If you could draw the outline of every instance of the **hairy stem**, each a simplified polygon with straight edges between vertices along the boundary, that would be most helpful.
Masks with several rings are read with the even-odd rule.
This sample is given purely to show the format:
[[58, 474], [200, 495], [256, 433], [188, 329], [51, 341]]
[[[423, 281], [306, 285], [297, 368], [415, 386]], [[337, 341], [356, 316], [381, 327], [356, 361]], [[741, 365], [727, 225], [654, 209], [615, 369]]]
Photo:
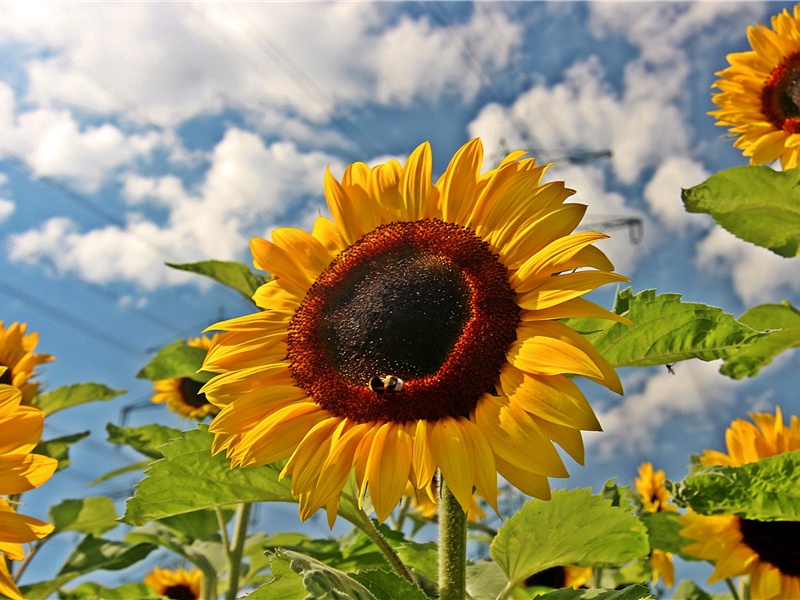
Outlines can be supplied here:
[[446, 485], [444, 478], [440, 476], [439, 488], [441, 497], [439, 508], [439, 586], [440, 600], [464, 600], [466, 596], [466, 552], [467, 530], [467, 515], [455, 497]]
[[226, 600], [235, 600], [238, 592], [239, 577], [241, 572], [241, 561], [245, 542], [247, 535], [247, 531], [251, 508], [251, 504], [247, 503], [242, 503], [237, 508], [233, 536], [230, 545], [226, 545], [229, 573]]

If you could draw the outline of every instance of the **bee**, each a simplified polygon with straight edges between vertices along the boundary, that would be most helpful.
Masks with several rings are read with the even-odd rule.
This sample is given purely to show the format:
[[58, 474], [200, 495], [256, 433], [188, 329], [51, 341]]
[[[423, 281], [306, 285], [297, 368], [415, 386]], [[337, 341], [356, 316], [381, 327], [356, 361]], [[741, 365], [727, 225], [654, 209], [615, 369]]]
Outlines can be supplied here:
[[378, 377], [377, 376], [370, 379], [368, 385], [369, 389], [375, 393], [382, 394], [385, 392], [393, 393], [400, 392], [403, 387], [403, 380], [396, 376], [392, 375], [386, 375]]

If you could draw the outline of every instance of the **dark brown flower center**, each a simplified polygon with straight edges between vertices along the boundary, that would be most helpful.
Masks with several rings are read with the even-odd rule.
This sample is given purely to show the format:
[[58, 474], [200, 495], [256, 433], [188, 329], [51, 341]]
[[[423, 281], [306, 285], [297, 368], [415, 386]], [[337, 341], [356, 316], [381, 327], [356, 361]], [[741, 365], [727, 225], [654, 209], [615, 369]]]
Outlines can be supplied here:
[[744, 543], [759, 555], [760, 559], [771, 564], [787, 575], [800, 577], [800, 546], [796, 543], [800, 536], [800, 521], [764, 521], [740, 519], [740, 528]]
[[188, 585], [181, 584], [166, 587], [162, 595], [174, 600], [197, 600], [197, 597]]
[[185, 377], [181, 378], [180, 387], [180, 393], [184, 403], [195, 408], [199, 408], [208, 404], [209, 404], [204, 393], [199, 392], [204, 384], [196, 381], [190, 378]]
[[777, 129], [792, 133], [800, 133], [800, 53], [794, 53], [784, 58], [781, 62], [771, 73], [763, 86], [761, 99], [762, 111], [765, 116]]
[[504, 266], [476, 234], [455, 224], [434, 220], [390, 223], [371, 231], [338, 256], [316, 280], [290, 323], [288, 343], [292, 375], [301, 387], [329, 412], [358, 421], [388, 420], [398, 422], [468, 415], [482, 394], [493, 391], [506, 351], [516, 337], [519, 309]]
[[[0, 384], [11, 385], [13, 380], [12, 376], [12, 372], [11, 368], [6, 368], [0, 376]], [[0, 362], [0, 367], [6, 366], [1, 363]]]

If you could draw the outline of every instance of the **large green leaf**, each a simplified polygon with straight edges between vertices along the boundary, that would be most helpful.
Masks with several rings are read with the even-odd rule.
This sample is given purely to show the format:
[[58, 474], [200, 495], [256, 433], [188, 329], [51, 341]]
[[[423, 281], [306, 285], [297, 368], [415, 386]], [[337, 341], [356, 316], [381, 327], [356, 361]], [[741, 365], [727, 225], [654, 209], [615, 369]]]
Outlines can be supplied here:
[[396, 573], [383, 569], [377, 570], [363, 570], [351, 574], [352, 579], [361, 584], [378, 599], [383, 599], [394, 598], [406, 600], [429, 600], [428, 596], [418, 587], [414, 584], [402, 578]]
[[570, 588], [565, 588], [537, 596], [537, 600], [646, 600], [656, 598], [649, 589], [642, 585], [637, 584], [626, 587], [620, 590], [597, 589], [583, 590], [577, 590]]
[[747, 519], [800, 521], [800, 450], [769, 457], [737, 467], [704, 467], [686, 477], [682, 483], [673, 483], [668, 486], [678, 504], [691, 507], [700, 514], [734, 514]]
[[207, 353], [207, 348], [200, 348], [188, 345], [185, 340], [177, 340], [159, 350], [153, 358], [137, 373], [135, 377], [151, 380], [159, 380], [177, 378], [188, 378], [203, 383], [209, 380], [214, 375], [200, 370]]
[[49, 415], [61, 410], [89, 402], [110, 400], [126, 392], [126, 390], [116, 390], [99, 383], [82, 383], [63, 386], [36, 396], [33, 403], [47, 415]]
[[173, 263], [167, 263], [171, 268], [197, 273], [211, 278], [235, 290], [250, 300], [258, 287], [264, 283], [264, 278], [252, 272], [247, 265], [233, 261], [207, 260], [194, 263], [177, 264]]
[[271, 581], [259, 587], [246, 597], [250, 600], [273, 600], [279, 598], [283, 600], [306, 600], [308, 595], [303, 584], [303, 578], [301, 574], [294, 571], [291, 566], [291, 560], [283, 554], [268, 553], [270, 570], [272, 577]]
[[82, 575], [98, 569], [109, 570], [118, 570], [126, 568], [142, 560], [151, 552], [156, 549], [156, 545], [144, 543], [132, 545], [124, 542], [120, 542], [87, 536], [73, 551], [69, 556], [58, 574], [59, 576], [73, 574]]
[[755, 329], [767, 332], [763, 337], [739, 349], [728, 356], [720, 370], [724, 374], [736, 379], [756, 376], [761, 368], [769, 364], [776, 355], [788, 349], [800, 346], [800, 312], [788, 302], [777, 304], [767, 304], [754, 307], [745, 312], [739, 319], [740, 322]]
[[230, 461], [222, 453], [212, 456], [211, 451], [213, 435], [205, 429], [185, 431], [180, 436], [160, 448], [165, 458], [154, 462], [146, 472], [146, 477], [137, 485], [134, 497], [127, 501], [124, 522], [134, 525], [142, 525], [152, 520], [209, 508], [228, 506], [244, 502], [293, 501], [288, 478], [278, 481], [281, 465], [245, 468], [231, 468]]
[[699, 185], [683, 190], [682, 196], [687, 212], [710, 214], [718, 224], [741, 239], [766, 248], [784, 257], [792, 257], [800, 254], [800, 168], [783, 171], [777, 171], [765, 166], [734, 167], [717, 173]]
[[721, 309], [697, 303], [682, 302], [679, 294], [657, 294], [655, 290], [646, 290], [634, 295], [631, 288], [618, 292], [613, 312], [627, 317], [633, 322], [633, 326], [600, 319], [566, 319], [565, 323], [586, 337], [614, 367], [631, 366], [638, 367], [669, 364], [693, 358], [708, 361], [726, 357], [731, 353], [762, 338], [765, 334], [739, 322]]
[[509, 586], [514, 587], [530, 576], [551, 567], [570, 565], [601, 567], [618, 566], [650, 553], [645, 527], [627, 507], [613, 507], [610, 501], [598, 496], [593, 496], [588, 488], [567, 491], [554, 491], [550, 501], [535, 499], [529, 501], [501, 527], [490, 549], [490, 553], [509, 579]]
[[108, 588], [99, 584], [90, 582], [86, 582], [76, 586], [73, 590], [59, 592], [59, 600], [93, 600], [97, 599], [108, 600], [130, 600], [132, 599], [143, 600], [157, 599], [164, 598], [156, 592], [153, 588], [143, 583], [126, 583], [114, 588]]
[[108, 472], [98, 477], [91, 482], [90, 482], [89, 486], [93, 486], [109, 480], [121, 475], [137, 471], [142, 471], [150, 465], [151, 460], [145, 460], [133, 463], [132, 463]]
[[81, 499], [66, 499], [59, 504], [50, 508], [48, 520], [56, 527], [54, 533], [65, 531], [76, 531], [97, 537], [119, 525], [118, 518], [112, 499], [104, 496], [97, 496]]
[[80, 573], [74, 572], [58, 576], [44, 581], [26, 585], [20, 587], [23, 597], [27, 600], [50, 600], [57, 591], [63, 586], [79, 576]]
[[662, 511], [657, 513], [645, 513], [638, 516], [645, 525], [647, 529], [651, 548], [657, 549], [679, 555], [684, 559], [693, 560], [697, 558], [688, 555], [684, 555], [682, 551], [683, 547], [687, 545], [687, 540], [680, 535], [680, 531], [683, 527], [679, 521], [677, 512], [666, 511]]
[[41, 442], [34, 448], [33, 453], [47, 456], [58, 460], [58, 465], [57, 470], [61, 470], [68, 467], [71, 462], [69, 455], [69, 447], [73, 444], [85, 438], [90, 435], [89, 431], [82, 432], [68, 435]]
[[502, 570], [494, 561], [482, 560], [467, 566], [466, 574], [467, 578], [466, 586], [467, 592], [472, 600], [494, 600], [501, 593], [508, 581]]
[[109, 422], [106, 427], [108, 434], [108, 442], [116, 444], [127, 445], [150, 458], [159, 459], [163, 457], [160, 447], [166, 444], [173, 439], [181, 437], [181, 433], [178, 429], [156, 424], [151, 424], [135, 427], [119, 427]]

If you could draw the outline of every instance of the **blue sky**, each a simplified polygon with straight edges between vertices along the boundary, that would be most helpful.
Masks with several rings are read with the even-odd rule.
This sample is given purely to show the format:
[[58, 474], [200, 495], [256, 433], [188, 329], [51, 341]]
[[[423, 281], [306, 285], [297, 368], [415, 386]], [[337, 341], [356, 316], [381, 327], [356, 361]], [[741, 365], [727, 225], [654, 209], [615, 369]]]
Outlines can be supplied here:
[[[659, 3], [373, 3], [95, 3], [3, 4], [0, 13], [0, 320], [25, 322], [42, 337], [38, 349], [57, 357], [39, 372], [46, 388], [91, 380], [130, 391], [116, 400], [60, 413], [48, 423], [46, 437], [91, 428], [92, 435], [73, 450], [74, 467], [30, 495], [31, 513], [63, 498], [106, 493], [123, 496], [135, 479], [115, 481], [87, 490], [87, 482], [133, 457], [105, 444], [105, 422], [182, 424], [160, 407], [147, 408], [149, 384], [133, 377], [159, 346], [197, 333], [213, 321], [251, 311], [236, 294], [163, 265], [214, 258], [250, 262], [248, 240], [283, 225], [306, 227], [324, 207], [321, 182], [327, 164], [337, 176], [350, 161], [382, 162], [388, 157], [404, 158], [420, 141], [431, 140], [437, 174], [466, 140], [481, 135], [490, 162], [512, 149], [527, 149], [542, 162], [556, 160], [548, 175], [577, 190], [575, 200], [589, 205], [586, 222], [596, 227], [618, 218], [641, 220], [641, 238], [622, 226], [602, 246], [637, 291], [654, 288], [720, 307], [736, 315], [754, 304], [787, 300], [800, 305], [800, 265], [740, 241], [713, 226], [709, 217], [684, 213], [679, 188], [695, 185], [711, 173], [746, 162], [711, 116], [711, 85], [728, 52], [747, 50], [746, 28], [792, 4], [731, 2]], [[614, 398], [598, 386], [585, 388], [606, 432], [588, 437], [587, 467], [572, 466], [572, 478], [553, 486], [598, 486], [610, 476], [630, 483], [641, 460], [651, 460], [675, 480], [685, 476], [689, 453], [723, 445], [723, 431], [731, 419], [781, 404], [787, 414], [800, 412], [800, 399], [790, 379], [800, 366], [798, 353], [781, 356], [754, 381], [733, 381], [718, 374], [718, 364], [681, 363], [672, 376], [662, 368], [621, 371], [627, 396]], [[296, 528], [296, 508], [275, 508], [270, 512]], [[64, 540], [47, 549], [57, 562], [69, 550]], [[136, 580], [142, 573], [122, 572], [117, 580]], [[594, 297], [610, 306], [612, 290]]]

